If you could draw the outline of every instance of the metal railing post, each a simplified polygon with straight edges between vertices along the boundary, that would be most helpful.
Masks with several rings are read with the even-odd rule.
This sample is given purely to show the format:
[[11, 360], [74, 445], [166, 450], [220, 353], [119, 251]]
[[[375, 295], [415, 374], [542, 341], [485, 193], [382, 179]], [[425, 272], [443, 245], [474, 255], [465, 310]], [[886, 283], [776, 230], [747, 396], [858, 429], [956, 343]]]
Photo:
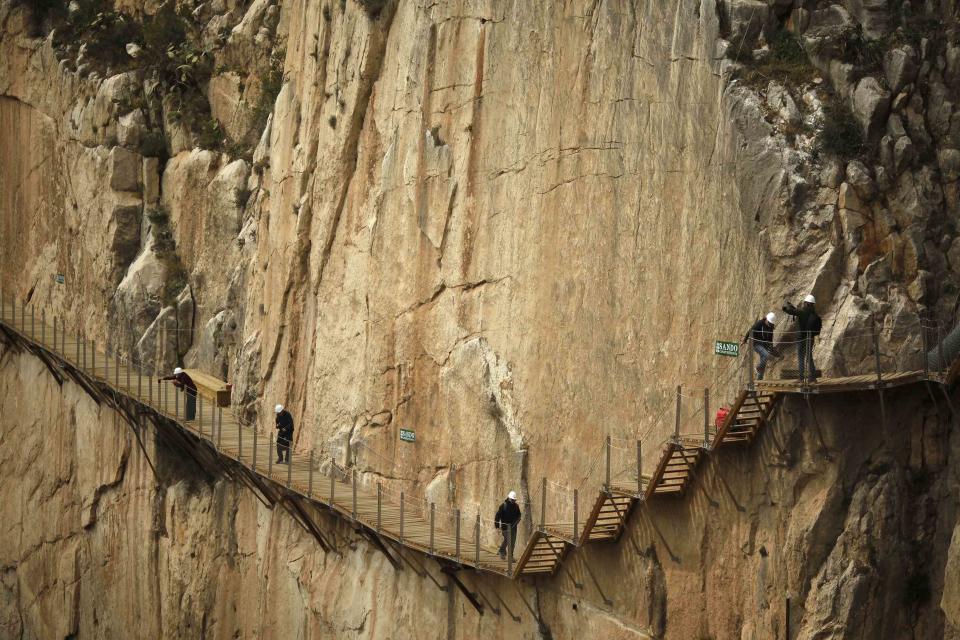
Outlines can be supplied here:
[[268, 475], [272, 474], [272, 467], [273, 463], [272, 460], [274, 444], [274, 437], [272, 431], [268, 439]]
[[174, 386], [175, 404], [175, 420], [179, 420], [180, 393], [178, 388]]
[[115, 348], [114, 356], [115, 370], [115, 388], [120, 389], [120, 381], [119, 370], [120, 362], [119, 349]]
[[[334, 504], [335, 488], [335, 480], [336, 468], [332, 457], [331, 461], [330, 492], [330, 502], [331, 508]], [[272, 454], [270, 458], [272, 461]]]
[[148, 367], [147, 370], [149, 372], [148, 381], [148, 402], [152, 407], [153, 403], [153, 380], [155, 373], [154, 367]]
[[479, 509], [476, 516], [475, 525], [474, 535], [475, 545], [475, 568], [479, 570], [480, 558], [480, 515]]
[[605, 444], [606, 468], [604, 489], [607, 493], [610, 491], [611, 479], [611, 437], [608, 433], [606, 437]]
[[431, 555], [434, 554], [435, 546], [435, 503], [431, 502], [430, 505], [430, 529], [429, 548], [429, 552]]
[[[308, 485], [308, 498], [312, 499], [313, 481], [314, 452], [311, 448], [309, 455]], [[253, 433], [256, 433], [255, 429]]]
[[96, 341], [91, 338], [91, 365], [92, 375], [96, 380]]
[[455, 511], [455, 515], [456, 519], [455, 528], [456, 541], [455, 550], [456, 560], [458, 564], [461, 564], [461, 542], [460, 538], [461, 534], [461, 526], [460, 517], [461, 515], [459, 507]]
[[[76, 363], [81, 369], [85, 369], [86, 359], [86, 347], [85, 340], [82, 340], [81, 335], [78, 328], [76, 336]], [[83, 356], [81, 361], [81, 342], [82, 344], [83, 352]]]
[[19, 329], [22, 333], [26, 333], [26, 301], [21, 306], [21, 320]]
[[674, 441], [679, 443], [681, 416], [681, 387], [679, 384], [676, 389], [676, 409], [675, 422]]
[[405, 497], [404, 491], [401, 490], [400, 495], [400, 512], [399, 535], [399, 540], [402, 545], [404, 541], [404, 521], [405, 509], [404, 505]]
[[238, 419], [237, 423], [238, 435], [238, 443], [237, 460], [242, 463], [242, 427], [240, 422]]
[[512, 576], [514, 558], [513, 554], [514, 536], [514, 528], [511, 526], [507, 526], [507, 574]]
[[[253, 471], [256, 472], [257, 459], [258, 445], [258, 434], [256, 426], [252, 426], [253, 438], [252, 468]], [[312, 457], [311, 458], [311, 488], [312, 486]]]
[[[142, 370], [138, 369], [137, 374], [137, 399], [142, 401], [143, 396], [142, 391], [142, 384], [143, 374]], [[128, 362], [128, 367], [130, 367], [132, 363]]]
[[222, 424], [223, 426], [222, 418], [223, 414], [222, 407], [217, 407], [217, 449], [222, 451]]
[[197, 419], [199, 434], [202, 439], [203, 437], [203, 403], [202, 396], [198, 392], [197, 397]]
[[642, 495], [643, 491], [642, 486], [642, 456], [641, 441], [638, 439], [636, 442], [637, 464], [637, 490], [638, 496]]
[[546, 496], [546, 491], [547, 485], [545, 476], [544, 476], [541, 483], [542, 487], [541, 496], [541, 508], [540, 531], [544, 531], [545, 527]]
[[[53, 316], [53, 340], [54, 352], [57, 352], [58, 341], [57, 338], [57, 330], [58, 320], [57, 316]], [[2, 312], [2, 301], [0, 301], [0, 312]]]
[[126, 388], [128, 392], [132, 392], [131, 382], [130, 377], [131, 379], [131, 357], [127, 355], [126, 362], [127, 362], [125, 379], [126, 377]]
[[879, 343], [879, 336], [875, 319], [871, 317], [871, 326], [874, 350], [875, 354], [875, 363], [877, 382], [877, 387], [882, 388], [883, 384], [881, 366], [881, 357]]
[[709, 388], [704, 387], [704, 448], [708, 448], [709, 444], [709, 405], [710, 399]]
[[756, 374], [754, 362], [754, 339], [751, 334], [748, 341], [748, 373], [749, 377], [748, 386], [748, 390], [753, 391], [755, 390], [755, 376]]
[[41, 345], [46, 345], [45, 331], [46, 327], [45, 312], [44, 308], [41, 312], [41, 336], [40, 341]]
[[382, 523], [382, 486], [379, 481], [377, 484], [377, 519], [376, 530], [378, 533], [381, 531]]
[[578, 489], [574, 489], [573, 496], [573, 543], [577, 544], [579, 539], [578, 534]]
[[921, 320], [921, 327], [923, 355], [922, 359], [923, 361], [924, 378], [928, 381], [930, 377], [929, 366], [929, 340], [927, 332], [928, 328]]
[[32, 340], [36, 340], [35, 317], [35, 303], [30, 305], [31, 310], [30, 319], [30, 337]]
[[65, 360], [67, 358], [65, 337], [66, 333], [66, 325], [65, 321], [61, 320], [61, 352]]
[[942, 331], [942, 323], [938, 320], [937, 327], [938, 350], [939, 358], [939, 365], [938, 370], [947, 371], [948, 369], [944, 353], [944, 349]]
[[356, 473], [356, 469], [351, 467], [351, 475], [352, 497], [352, 517], [355, 521], [357, 518], [357, 496]]

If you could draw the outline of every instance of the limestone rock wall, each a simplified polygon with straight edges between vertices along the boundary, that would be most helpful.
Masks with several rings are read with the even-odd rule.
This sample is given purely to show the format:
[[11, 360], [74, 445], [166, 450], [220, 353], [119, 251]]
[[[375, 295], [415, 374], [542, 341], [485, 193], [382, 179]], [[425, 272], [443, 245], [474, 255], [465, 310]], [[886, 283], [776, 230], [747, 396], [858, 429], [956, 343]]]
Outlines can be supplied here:
[[[958, 103], [953, 54], [943, 30], [915, 51], [900, 45], [878, 69], [845, 61], [847, 28], [880, 39], [906, 19], [883, 3], [700, 2], [658, 3], [612, 2], [402, 1], [175, 3], [197, 28], [194, 43], [210, 60], [195, 123], [142, 51], [105, 63], [82, 42], [63, 42], [18, 1], [0, 1], [0, 271], [5, 295], [59, 310], [67, 324], [161, 371], [180, 363], [203, 368], [234, 383], [236, 410], [268, 424], [273, 403], [284, 402], [297, 417], [296, 447], [354, 463], [368, 476], [489, 517], [507, 489], [520, 492], [529, 524], [539, 478], [597, 487], [595, 460], [605, 434], [630, 440], [643, 432], [649, 463], [672, 425], [654, 420], [671, 406], [674, 387], [715, 386], [716, 402], [740, 382], [711, 350], [715, 339], [737, 339], [756, 315], [810, 291], [817, 295], [826, 326], [817, 361], [832, 372], [855, 371], [867, 361], [869, 318], [880, 321], [886, 363], [915, 362], [921, 314], [953, 324], [957, 290], [953, 105]], [[871, 528], [865, 513], [902, 521], [915, 494], [946, 505], [954, 494], [913, 486], [906, 474], [947, 465], [946, 434], [910, 445], [916, 456], [871, 479], [859, 462], [820, 461], [799, 414], [787, 426], [806, 467], [743, 486], [756, 510], [729, 512], [724, 482], [631, 535], [632, 553], [593, 550], [575, 570], [578, 585], [592, 583], [588, 567], [604, 567], [643, 596], [630, 603], [563, 582], [501, 593], [520, 612], [538, 611], [558, 638], [604, 623], [611, 635], [770, 637], [782, 622], [780, 597], [790, 591], [799, 632], [849, 637], [867, 623], [853, 618], [865, 600], [879, 605], [897, 567], [881, 566], [857, 530]], [[318, 569], [301, 601], [321, 597], [304, 624], [378, 635], [362, 620], [385, 612], [412, 634], [416, 608], [446, 607], [445, 634], [469, 637], [480, 629], [510, 636], [511, 625], [477, 618], [460, 600], [417, 582], [408, 601], [341, 609], [332, 594], [362, 573], [402, 590], [411, 576], [394, 577], [370, 548], [359, 542], [352, 561]], [[157, 586], [150, 594], [160, 631], [205, 625], [216, 610], [218, 634], [259, 629], [247, 614], [275, 615], [271, 602], [293, 593], [290, 583], [264, 577], [264, 561], [246, 568], [237, 542], [202, 552], [227, 564], [230, 593], [210, 593], [210, 570], [176, 579], [196, 589], [192, 607]], [[196, 496], [170, 482], [149, 501], [203, 515], [177, 539], [205, 540], [230, 508], [236, 537], [284, 528], [268, 552], [257, 543], [256, 558], [305, 544], [309, 563], [318, 552], [282, 515], [266, 514], [234, 489], [208, 480]], [[899, 618], [876, 618], [901, 629], [916, 622], [932, 638], [955, 620], [954, 596], [940, 577], [954, 523], [946, 510], [924, 535], [938, 563]], [[849, 105], [870, 150], [859, 160], [816, 151], [813, 142], [831, 100]], [[758, 81], [756, 71], [785, 30], [801, 38], [811, 60], [798, 83]], [[126, 0], [112, 5], [142, 22], [160, 14], [165, 3]], [[947, 1], [916, 9], [949, 25], [956, 12]], [[728, 574], [760, 576], [737, 587], [765, 586], [762, 593], [727, 589]], [[562, 490], [550, 499], [563, 514], [571, 496]], [[398, 441], [400, 427], [416, 430], [415, 445]], [[522, 634], [546, 636], [523, 614]], [[730, 536], [701, 549], [710, 530]], [[849, 443], [838, 436], [829, 449], [847, 454]], [[798, 530], [783, 513], [795, 499]], [[124, 498], [122, 509], [140, 515], [144, 508]], [[904, 413], [908, 433], [927, 431]], [[684, 543], [668, 552], [661, 535]], [[768, 544], [752, 539], [766, 526]], [[735, 464], [759, 464], [746, 453]]]

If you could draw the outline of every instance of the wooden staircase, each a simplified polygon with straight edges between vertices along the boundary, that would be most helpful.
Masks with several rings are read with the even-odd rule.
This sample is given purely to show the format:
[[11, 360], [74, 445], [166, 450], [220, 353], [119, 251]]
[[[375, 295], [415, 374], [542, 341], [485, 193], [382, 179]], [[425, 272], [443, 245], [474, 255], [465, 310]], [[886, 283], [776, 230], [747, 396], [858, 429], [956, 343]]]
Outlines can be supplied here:
[[756, 391], [742, 390], [738, 396], [725, 421], [717, 430], [712, 445], [713, 449], [725, 444], [752, 443], [760, 429], [767, 423], [771, 414], [780, 398], [780, 394], [763, 391]]
[[600, 541], [614, 541], [618, 539], [626, 524], [627, 519], [637, 500], [637, 496], [627, 494], [611, 487], [611, 491], [601, 491], [592, 511], [585, 524], [585, 533], [582, 543]]
[[567, 553], [570, 546], [568, 542], [549, 533], [538, 529], [533, 534], [523, 553], [517, 561], [516, 573], [529, 576], [549, 576], [556, 572]]

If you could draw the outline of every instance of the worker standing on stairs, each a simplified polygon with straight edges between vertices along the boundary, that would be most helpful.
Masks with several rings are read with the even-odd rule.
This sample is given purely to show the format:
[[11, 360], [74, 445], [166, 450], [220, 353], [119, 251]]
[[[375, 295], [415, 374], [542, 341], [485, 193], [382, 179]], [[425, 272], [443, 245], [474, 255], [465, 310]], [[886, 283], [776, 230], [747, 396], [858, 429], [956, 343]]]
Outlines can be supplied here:
[[278, 431], [277, 440], [277, 451], [278, 457], [277, 464], [284, 464], [284, 454], [286, 454], [286, 463], [290, 465], [290, 445], [293, 439], [294, 427], [294, 422], [291, 413], [284, 408], [280, 403], [275, 406], [276, 420], [276, 427]]
[[797, 318], [799, 332], [798, 337], [798, 371], [800, 380], [806, 380], [804, 372], [809, 371], [809, 382], [815, 381], [818, 375], [813, 359], [813, 340], [821, 331], [822, 321], [815, 308], [816, 301], [814, 295], [806, 295], [799, 308], [796, 307], [789, 302], [785, 302], [783, 308], [784, 312]]
[[776, 351], [773, 345], [773, 337], [776, 318], [774, 312], [768, 312], [766, 316], [757, 320], [751, 327], [743, 338], [742, 343], [746, 343], [751, 337], [753, 338], [752, 347], [759, 357], [759, 362], [756, 368], [756, 372], [757, 380], [762, 380], [766, 369], [767, 363], [771, 356], [776, 355]]
[[510, 491], [506, 499], [499, 507], [495, 517], [495, 527], [500, 530], [503, 536], [503, 541], [499, 549], [499, 555], [502, 560], [506, 558], [507, 549], [509, 543], [509, 552], [512, 559], [516, 542], [518, 525], [521, 518], [521, 511], [516, 501], [516, 492]]
[[190, 376], [180, 367], [176, 367], [172, 375], [162, 377], [158, 379], [158, 383], [164, 381], [173, 381], [174, 386], [182, 390], [185, 394], [186, 399], [185, 404], [185, 421], [191, 421], [195, 418], [196, 406], [197, 389], [196, 385]]

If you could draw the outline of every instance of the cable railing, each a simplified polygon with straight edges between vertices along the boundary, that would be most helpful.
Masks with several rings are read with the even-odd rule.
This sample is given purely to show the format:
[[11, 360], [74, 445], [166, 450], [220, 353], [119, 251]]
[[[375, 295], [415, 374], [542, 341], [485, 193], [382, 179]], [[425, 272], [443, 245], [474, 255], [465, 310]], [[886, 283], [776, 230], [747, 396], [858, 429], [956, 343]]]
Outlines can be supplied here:
[[[459, 562], [470, 562], [491, 571], [513, 575], [515, 557], [500, 562], [492, 548], [500, 543], [500, 534], [489, 514], [499, 505], [500, 495], [486, 503], [437, 504], [415, 480], [400, 477], [394, 472], [405, 465], [362, 440], [349, 443], [350, 455], [344, 457], [342, 447], [327, 446], [320, 450], [298, 451], [294, 441], [280, 460], [274, 429], [258, 428], [258, 423], [196, 391], [158, 383], [158, 367], [149, 359], [85, 337], [79, 329], [33, 304], [19, 304], [0, 291], [0, 320], [89, 378], [158, 412], [208, 442], [215, 450], [292, 491], [327, 504], [343, 514], [405, 544]], [[547, 533], [575, 545], [583, 544], [586, 524], [604, 496], [616, 493], [644, 498], [652, 475], [667, 446], [708, 449], [717, 430], [713, 412], [722, 404], [730, 404], [743, 389], [754, 389], [771, 380], [795, 380], [812, 385], [818, 372], [806, 365], [804, 379], [799, 379], [798, 353], [813, 342], [790, 326], [775, 337], [765, 369], [759, 371], [759, 354], [749, 342], [742, 357], [729, 359], [711, 373], [712, 385], [700, 388], [678, 386], [674, 394], [658, 402], [650, 420], [637, 420], [634, 439], [610, 433], [588, 450], [579, 471], [571, 471], [568, 484], [543, 477], [520, 498], [534, 525], [518, 529], [518, 549], [529, 543], [531, 534]], [[909, 348], [892, 353], [892, 330], [870, 322], [870, 327], [840, 331], [844, 344], [859, 357], [834, 358], [830, 365], [845, 376], [875, 376], [880, 389], [887, 378], [906, 372], [937, 380], [960, 353], [960, 328], [946, 333], [941, 324], [923, 318]]]

